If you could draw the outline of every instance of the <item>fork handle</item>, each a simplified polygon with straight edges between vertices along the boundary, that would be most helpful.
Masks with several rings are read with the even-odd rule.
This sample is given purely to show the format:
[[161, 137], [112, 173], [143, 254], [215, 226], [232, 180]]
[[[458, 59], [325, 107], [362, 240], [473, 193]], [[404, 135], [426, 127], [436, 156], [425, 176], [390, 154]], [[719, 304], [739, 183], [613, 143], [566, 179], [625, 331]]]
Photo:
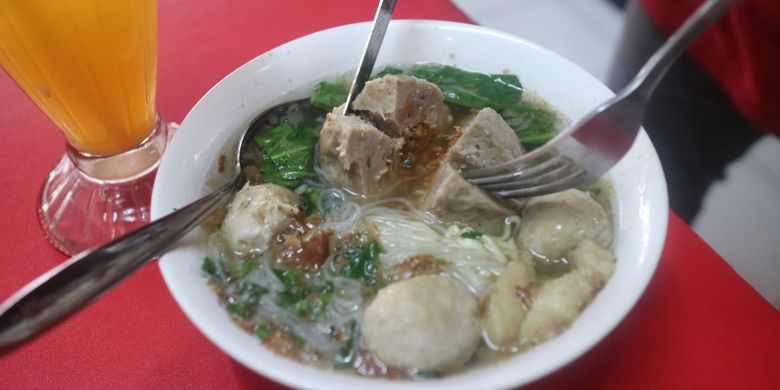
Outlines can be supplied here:
[[674, 62], [699, 35], [728, 11], [734, 5], [743, 0], [708, 0], [697, 9], [669, 38], [648, 60], [625, 89], [631, 93], [636, 93], [649, 97], [663, 76]]

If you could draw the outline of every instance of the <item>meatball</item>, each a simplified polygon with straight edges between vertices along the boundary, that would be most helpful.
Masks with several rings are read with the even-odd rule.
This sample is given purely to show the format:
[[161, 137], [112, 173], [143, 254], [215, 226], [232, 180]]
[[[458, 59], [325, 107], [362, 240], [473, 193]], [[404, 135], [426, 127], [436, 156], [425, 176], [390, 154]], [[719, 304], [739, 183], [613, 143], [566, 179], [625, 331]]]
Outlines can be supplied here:
[[508, 262], [489, 295], [484, 308], [484, 316], [485, 335], [489, 342], [500, 347], [511, 347], [517, 342], [520, 326], [524, 319], [529, 308], [531, 298], [527, 292], [531, 283], [535, 280], [534, 270], [531, 264], [531, 254], [524, 250], [522, 258]]
[[544, 341], [556, 335], [566, 328], [574, 321], [585, 306], [590, 302], [611, 276], [615, 268], [615, 258], [613, 254], [589, 239], [584, 239], [572, 250], [566, 254], [566, 258], [572, 261], [573, 267], [572, 271], [558, 278], [545, 283], [536, 293], [531, 307], [520, 329], [520, 343], [535, 343]]
[[526, 206], [522, 215], [523, 219], [520, 236], [522, 243], [536, 255], [551, 259], [558, 259], [575, 246], [584, 238], [590, 238], [603, 247], [608, 247], [612, 240], [612, 227], [605, 211], [600, 204], [593, 199], [585, 192], [577, 190], [568, 190], [562, 192], [538, 197], [531, 199]]
[[375, 299], [367, 308], [364, 314], [361, 330], [363, 347], [391, 367], [446, 371], [457, 369], [468, 361], [478, 346], [481, 328], [477, 300], [466, 287], [449, 276], [437, 275], [423, 275], [393, 284], [379, 291]]
[[222, 231], [225, 239], [232, 250], [238, 253], [246, 253], [253, 250], [262, 251], [266, 250], [273, 239], [291, 224], [293, 216], [299, 212], [297, 195], [287, 188], [272, 184], [264, 184], [251, 186], [247, 184], [236, 194], [222, 224]]

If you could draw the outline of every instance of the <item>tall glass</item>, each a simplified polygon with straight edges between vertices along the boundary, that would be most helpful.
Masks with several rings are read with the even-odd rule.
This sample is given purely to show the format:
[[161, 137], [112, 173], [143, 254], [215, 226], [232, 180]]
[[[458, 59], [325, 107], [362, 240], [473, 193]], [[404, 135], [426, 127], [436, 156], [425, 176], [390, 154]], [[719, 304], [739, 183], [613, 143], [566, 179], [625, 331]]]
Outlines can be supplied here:
[[151, 187], [159, 158], [166, 145], [168, 129], [157, 114], [155, 103], [157, 52], [157, 0], [0, 0], [0, 64], [30, 98], [59, 128], [67, 138], [66, 154], [50, 174], [41, 191], [39, 214], [42, 227], [49, 241], [59, 249], [69, 254], [76, 253], [134, 229], [148, 222]]

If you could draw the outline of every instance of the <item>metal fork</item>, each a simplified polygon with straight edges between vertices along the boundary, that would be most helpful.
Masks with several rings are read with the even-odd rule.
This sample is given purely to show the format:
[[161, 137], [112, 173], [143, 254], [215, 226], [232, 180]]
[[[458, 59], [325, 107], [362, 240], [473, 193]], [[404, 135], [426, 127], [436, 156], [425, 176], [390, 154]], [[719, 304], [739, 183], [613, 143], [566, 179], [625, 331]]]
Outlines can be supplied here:
[[576, 123], [557, 135], [545, 145], [524, 155], [497, 165], [465, 171], [463, 175], [468, 181], [505, 198], [517, 198], [544, 195], [583, 185], [596, 179], [605, 173], [626, 154], [638, 134], [648, 101], [658, 83], [669, 68], [690, 43], [731, 8], [742, 0], [708, 0], [697, 9], [673, 35], [652, 55], [630, 83], [615, 96], [593, 110]]

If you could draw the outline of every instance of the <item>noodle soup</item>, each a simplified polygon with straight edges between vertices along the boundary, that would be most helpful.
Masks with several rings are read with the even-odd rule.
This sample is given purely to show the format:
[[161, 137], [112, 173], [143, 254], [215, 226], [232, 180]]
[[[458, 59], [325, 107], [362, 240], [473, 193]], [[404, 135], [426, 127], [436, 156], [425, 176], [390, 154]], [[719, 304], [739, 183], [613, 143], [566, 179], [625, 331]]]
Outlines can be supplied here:
[[370, 81], [352, 105], [357, 114], [341, 116], [339, 106], [347, 95], [345, 86], [324, 81], [316, 86], [309, 99], [285, 104], [263, 122], [254, 124], [254, 151], [242, 165], [250, 182], [238, 193], [227, 208], [207, 222], [208, 248], [201, 269], [234, 322], [276, 353], [316, 366], [344, 370], [364, 376], [415, 379], [438, 377], [518, 353], [558, 335], [572, 323], [614, 273], [609, 182], [598, 182], [586, 188], [522, 200], [502, 200], [466, 182], [460, 172], [506, 161], [542, 145], [554, 135], [563, 119], [536, 98], [526, 93], [516, 75], [488, 75], [430, 63], [405, 69], [387, 68]]

